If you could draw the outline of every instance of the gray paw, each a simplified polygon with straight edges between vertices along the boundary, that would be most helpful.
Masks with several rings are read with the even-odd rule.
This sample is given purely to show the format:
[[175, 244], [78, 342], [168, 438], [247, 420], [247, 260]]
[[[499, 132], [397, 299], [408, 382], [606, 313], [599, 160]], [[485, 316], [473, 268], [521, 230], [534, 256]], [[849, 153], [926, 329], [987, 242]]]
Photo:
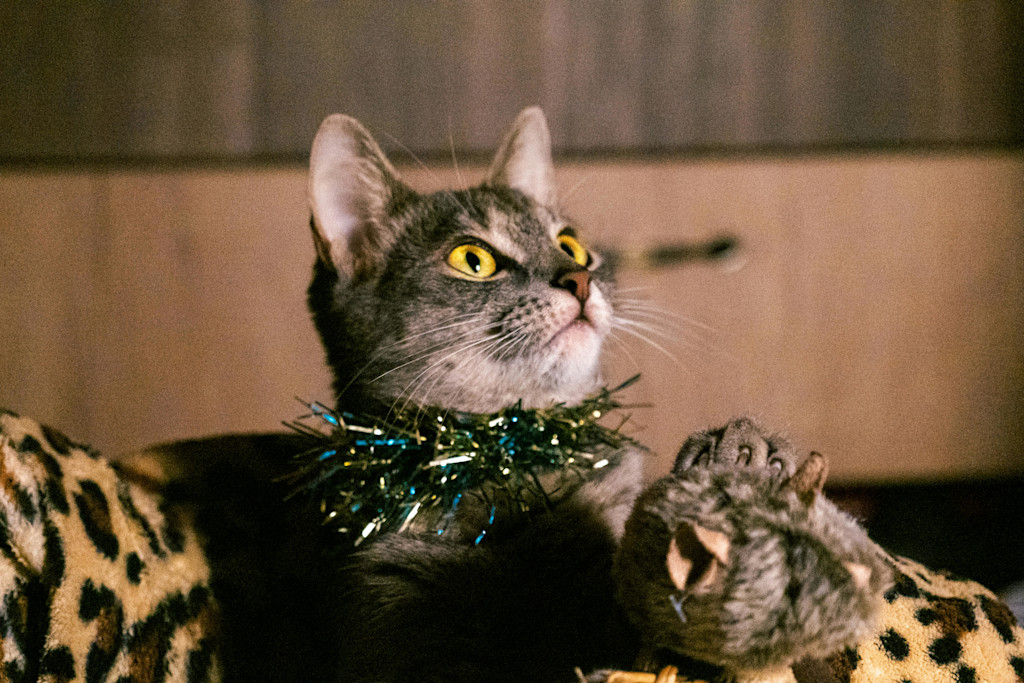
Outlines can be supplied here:
[[681, 474], [690, 468], [714, 465], [736, 466], [767, 470], [787, 478], [793, 475], [799, 464], [799, 457], [793, 446], [782, 436], [770, 434], [750, 418], [741, 417], [720, 428], [698, 432], [690, 436], [679, 451], [673, 469], [674, 474]]

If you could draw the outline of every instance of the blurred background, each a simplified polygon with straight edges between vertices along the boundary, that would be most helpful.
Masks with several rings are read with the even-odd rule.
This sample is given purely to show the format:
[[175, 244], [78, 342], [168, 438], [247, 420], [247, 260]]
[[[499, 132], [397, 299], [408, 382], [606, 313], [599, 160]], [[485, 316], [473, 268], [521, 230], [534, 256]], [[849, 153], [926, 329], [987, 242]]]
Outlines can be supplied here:
[[620, 285], [655, 306], [646, 342], [626, 336], [610, 344], [609, 382], [642, 373], [629, 430], [657, 451], [648, 474], [663, 475], [686, 434], [746, 412], [831, 458], [833, 493], [869, 522], [877, 538], [928, 562], [963, 570], [998, 586], [1020, 576], [1024, 460], [1024, 5], [1013, 0], [791, 1], [648, 0], [259, 2], [248, 0], [94, 3], [10, 1], [0, 7], [0, 405], [45, 420], [115, 457], [154, 442], [234, 431], [274, 429], [303, 411], [296, 398], [329, 400], [329, 378], [303, 303], [312, 256], [304, 194], [309, 144], [322, 117], [338, 110], [363, 120], [414, 186], [426, 190], [478, 181], [502, 132], [522, 107], [539, 103], [550, 119], [564, 204], [592, 244], [629, 252], [707, 243], [727, 235], [739, 244], [726, 258], [624, 266]]

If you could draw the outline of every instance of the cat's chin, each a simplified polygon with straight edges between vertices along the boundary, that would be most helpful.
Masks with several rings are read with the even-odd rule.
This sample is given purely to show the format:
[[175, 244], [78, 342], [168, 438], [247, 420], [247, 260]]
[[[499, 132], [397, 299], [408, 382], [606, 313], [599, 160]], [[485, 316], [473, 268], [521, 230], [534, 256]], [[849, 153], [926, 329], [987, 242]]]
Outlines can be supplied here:
[[475, 413], [493, 413], [517, 404], [528, 409], [542, 409], [558, 404], [576, 405], [600, 389], [601, 383], [599, 368], [601, 337], [590, 325], [585, 324], [578, 328], [566, 329], [559, 340], [549, 344], [545, 351], [543, 360], [538, 359], [530, 366], [533, 372], [526, 374], [508, 373], [496, 368], [479, 368], [474, 390], [462, 385], [446, 396], [442, 394], [432, 396], [427, 402], [434, 405], [442, 405], [454, 410]]
[[588, 357], [596, 357], [601, 345], [601, 335], [589, 321], [582, 319], [577, 319], [567, 325], [561, 330], [548, 342], [547, 348], [551, 353], [570, 360], [577, 356]]

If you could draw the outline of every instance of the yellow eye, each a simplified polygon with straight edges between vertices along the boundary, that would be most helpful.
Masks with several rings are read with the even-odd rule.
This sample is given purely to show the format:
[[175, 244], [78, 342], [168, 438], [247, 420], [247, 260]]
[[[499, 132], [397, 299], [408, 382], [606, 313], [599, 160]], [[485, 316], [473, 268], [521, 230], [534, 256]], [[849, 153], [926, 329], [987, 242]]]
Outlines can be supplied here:
[[568, 233], [563, 233], [558, 236], [557, 240], [561, 249], [572, 258], [578, 265], [586, 267], [590, 261], [589, 253], [577, 239]]
[[463, 244], [452, 250], [447, 257], [448, 264], [462, 275], [477, 279], [484, 279], [494, 275], [498, 268], [494, 256], [484, 247], [474, 244]]

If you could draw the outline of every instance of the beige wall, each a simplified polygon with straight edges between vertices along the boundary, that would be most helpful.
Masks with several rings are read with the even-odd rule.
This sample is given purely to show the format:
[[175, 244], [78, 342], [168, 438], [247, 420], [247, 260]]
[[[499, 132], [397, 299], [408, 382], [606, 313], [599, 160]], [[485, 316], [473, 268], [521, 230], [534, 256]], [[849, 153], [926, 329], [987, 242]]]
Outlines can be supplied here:
[[[645, 377], [631, 398], [654, 406], [634, 411], [633, 432], [661, 455], [649, 472], [662, 473], [685, 433], [744, 411], [761, 416], [833, 460], [833, 480], [852, 481], [976, 477], [1024, 473], [1024, 153], [818, 156], [754, 160], [573, 163], [559, 169], [567, 205], [592, 243], [634, 248], [731, 232], [743, 241], [742, 257], [725, 264], [622, 273], [620, 282], [664, 310], [664, 334], [651, 334], [667, 354], [628, 338], [611, 345], [610, 381], [641, 371]], [[113, 454], [156, 441], [234, 430], [273, 429], [302, 411], [294, 397], [328, 399], [328, 379], [303, 301], [312, 253], [304, 208], [304, 169], [289, 167], [215, 170], [0, 171], [0, 404], [47, 420]], [[408, 169], [405, 174], [419, 188], [459, 182], [449, 168]], [[463, 177], [476, 178], [480, 169], [462, 169]]]

